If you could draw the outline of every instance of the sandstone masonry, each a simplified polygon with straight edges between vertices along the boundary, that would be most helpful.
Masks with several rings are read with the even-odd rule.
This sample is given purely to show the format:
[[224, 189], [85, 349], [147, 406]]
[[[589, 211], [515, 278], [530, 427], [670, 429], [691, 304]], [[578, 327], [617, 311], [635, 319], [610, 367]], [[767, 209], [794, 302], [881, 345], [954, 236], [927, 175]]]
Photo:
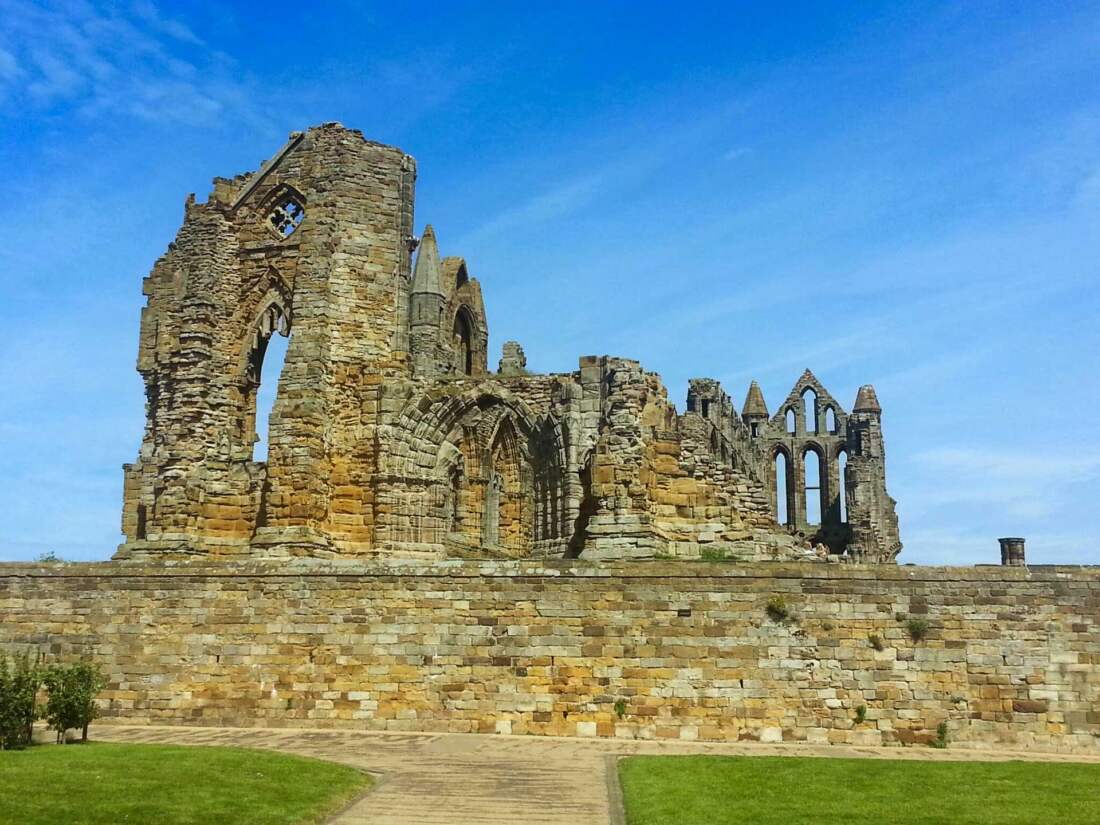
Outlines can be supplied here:
[[[0, 650], [34, 646], [62, 658], [89, 657], [103, 664], [111, 682], [102, 697], [107, 718], [177, 724], [347, 727], [369, 729], [868, 744], [924, 744], [947, 722], [952, 747], [992, 746], [1097, 753], [1100, 749], [1100, 568], [992, 567], [958, 568], [762, 563], [749, 565], [667, 562], [334, 560], [291, 560], [0, 566]], [[928, 623], [926, 636], [915, 642], [907, 627], [911, 618]], [[766, 607], [781, 598], [789, 617], [779, 622]]]
[[[807, 371], [771, 418], [755, 383], [740, 414], [715, 380], [692, 381], [685, 414], [678, 414], [658, 376], [626, 358], [585, 356], [570, 374], [530, 374], [520, 344], [507, 342], [496, 374], [488, 371], [488, 323], [479, 285], [462, 257], [443, 257], [431, 226], [415, 239], [413, 209], [416, 165], [411, 157], [334, 123], [292, 134], [287, 144], [255, 173], [216, 181], [205, 204], [188, 198], [180, 233], [146, 279], [138, 363], [146, 388], [147, 424], [137, 459], [125, 468], [122, 559], [154, 559], [191, 555], [233, 557], [390, 557], [607, 558], [698, 557], [706, 551], [743, 560], [838, 559], [891, 562], [901, 548], [893, 501], [886, 492], [881, 413], [873, 388], [863, 387], [850, 414]], [[254, 461], [257, 390], [262, 380], [279, 382], [264, 461]], [[273, 334], [290, 337], [282, 375], [264, 374], [264, 355]]]

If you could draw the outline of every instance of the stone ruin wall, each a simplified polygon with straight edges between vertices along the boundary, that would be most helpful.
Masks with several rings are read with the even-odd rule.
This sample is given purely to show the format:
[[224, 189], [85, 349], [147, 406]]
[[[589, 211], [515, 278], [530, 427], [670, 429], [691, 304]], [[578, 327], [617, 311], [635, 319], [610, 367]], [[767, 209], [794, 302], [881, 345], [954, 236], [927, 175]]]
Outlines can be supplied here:
[[[530, 375], [521, 346], [509, 341], [497, 374], [488, 367], [488, 323], [480, 286], [461, 257], [443, 257], [431, 226], [415, 239], [413, 212], [416, 165], [412, 158], [333, 123], [298, 133], [256, 173], [217, 180], [205, 204], [189, 196], [180, 233], [146, 279], [138, 364], [147, 392], [147, 424], [137, 460], [125, 467], [122, 558], [221, 557], [546, 557], [637, 558], [715, 554], [746, 560], [838, 558], [891, 562], [900, 548], [879, 437], [848, 444], [849, 434], [787, 433], [768, 420], [762, 396], [739, 416], [717, 381], [693, 380], [686, 413], [678, 415], [658, 377], [627, 358], [585, 356], [573, 373]], [[777, 524], [774, 456], [789, 451], [797, 469], [801, 449], [821, 450], [833, 462], [828, 439], [842, 441], [851, 457], [848, 481], [822, 485], [822, 526], [810, 525], [793, 504], [786, 525]], [[278, 381], [265, 461], [253, 460], [259, 382]], [[291, 338], [281, 375], [264, 374], [264, 355], [273, 334]], [[840, 496], [848, 502], [849, 520], [841, 525], [834, 505]], [[805, 490], [793, 482], [787, 498], [799, 501]], [[846, 429], [850, 418], [832, 401]]]
[[[102, 698], [105, 722], [434, 731], [922, 746], [934, 740], [939, 723], [947, 721], [950, 748], [997, 747], [1100, 754], [1100, 568], [995, 567], [953, 568], [810, 564], [592, 563], [581, 561], [277, 561], [0, 565], [0, 650], [35, 648], [61, 659], [84, 657], [103, 664], [110, 680]], [[926, 639], [914, 643], [905, 627], [910, 616], [928, 622]], [[768, 617], [767, 604], [780, 597], [790, 615], [783, 623]]]

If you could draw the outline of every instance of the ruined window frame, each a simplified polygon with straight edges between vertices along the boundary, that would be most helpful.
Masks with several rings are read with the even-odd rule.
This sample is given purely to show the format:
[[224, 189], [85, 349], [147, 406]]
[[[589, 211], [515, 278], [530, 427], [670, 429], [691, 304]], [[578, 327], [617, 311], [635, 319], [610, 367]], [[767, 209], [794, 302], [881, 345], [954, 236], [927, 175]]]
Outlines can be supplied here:
[[[802, 521], [809, 526], [819, 526], [825, 523], [826, 503], [824, 499], [828, 474], [828, 462], [825, 451], [818, 445], [811, 443], [803, 448], [801, 456], [801, 467], [803, 494], [803, 517]], [[816, 465], [817, 475], [816, 484], [810, 485], [810, 463], [807, 459], [811, 453], [816, 457]], [[817, 509], [817, 521], [811, 520], [811, 511], [810, 504], [812, 491], [816, 493]]]
[[[773, 491], [775, 499], [775, 507], [774, 516], [778, 524], [789, 527], [794, 526], [795, 520], [793, 503], [794, 485], [792, 480], [793, 460], [787, 449], [780, 447], [773, 451], [772, 459]], [[780, 488], [778, 467], [782, 458], [783, 472], [783, 486]]]
[[[270, 235], [280, 241], [285, 241], [296, 235], [308, 217], [307, 200], [297, 188], [285, 183], [275, 187], [267, 193], [257, 211], [266, 230]], [[288, 210], [288, 205], [292, 205], [294, 209]]]

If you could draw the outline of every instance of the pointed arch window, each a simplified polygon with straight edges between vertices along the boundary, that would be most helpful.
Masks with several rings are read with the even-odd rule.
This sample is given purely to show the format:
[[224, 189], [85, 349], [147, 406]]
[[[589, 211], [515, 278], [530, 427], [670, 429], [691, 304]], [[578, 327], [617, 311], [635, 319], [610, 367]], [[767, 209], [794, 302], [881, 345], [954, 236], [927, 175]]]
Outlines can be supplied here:
[[[264, 461], [268, 459], [270, 418], [274, 410], [278, 386], [289, 345], [290, 319], [278, 303], [272, 303], [261, 315], [256, 326], [245, 366], [244, 397], [245, 436], [253, 451], [253, 460]], [[262, 380], [266, 374], [269, 380]]]
[[473, 325], [468, 311], [463, 307], [456, 314], [453, 329], [453, 347], [455, 355], [455, 367], [457, 372], [469, 376], [473, 375]]
[[806, 432], [811, 433], [818, 433], [817, 408], [817, 393], [811, 388], [807, 388], [804, 392], [802, 396], [804, 408], [804, 416]]
[[840, 488], [838, 494], [838, 508], [840, 523], [848, 523], [847, 503], [848, 483], [847, 453], [845, 449], [841, 449], [837, 456], [839, 483]]
[[809, 525], [817, 525], [821, 523], [822, 463], [819, 453], [815, 449], [809, 448], [803, 453], [805, 502], [805, 522]]
[[786, 412], [786, 428], [788, 433], [793, 434], [796, 432], [796, 414], [793, 407], [789, 407]]
[[826, 407], [825, 416], [825, 422], [826, 430], [830, 433], [835, 435], [838, 431], [837, 418], [832, 406]]
[[786, 453], [781, 450], [776, 453], [774, 460], [775, 476], [775, 495], [776, 509], [775, 513], [776, 521], [780, 524], [791, 524], [790, 508], [789, 460]]

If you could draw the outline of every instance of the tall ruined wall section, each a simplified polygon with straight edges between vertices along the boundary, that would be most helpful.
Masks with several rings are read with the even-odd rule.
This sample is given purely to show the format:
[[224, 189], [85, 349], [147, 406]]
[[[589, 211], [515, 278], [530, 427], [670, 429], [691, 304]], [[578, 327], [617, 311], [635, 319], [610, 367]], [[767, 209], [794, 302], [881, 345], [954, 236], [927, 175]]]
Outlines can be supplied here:
[[[809, 370], [805, 371], [770, 420], [757, 386], [755, 411], [745, 414], [752, 428], [751, 438], [761, 446], [765, 457], [766, 488], [775, 514], [785, 513], [784, 523], [790, 531], [847, 558], [867, 562], [894, 562], [902, 548], [894, 499], [887, 493], [881, 407], [871, 385], [861, 387], [850, 415]], [[777, 464], [785, 469], [780, 477]]]
[[597, 362], [604, 372], [603, 425], [594, 450], [593, 491], [601, 507], [588, 525], [591, 549], [584, 556], [611, 558], [674, 555], [697, 557], [705, 552], [746, 559], [810, 558], [812, 552], [778, 528], [753, 464], [742, 458], [739, 466], [732, 448], [736, 434], [728, 427], [690, 412], [678, 417], [657, 374], [645, 372], [637, 362], [624, 359], [602, 359]]
[[[62, 658], [88, 657], [102, 664], [110, 681], [101, 698], [107, 720], [209, 725], [257, 725], [726, 740], [800, 741], [870, 745], [927, 743], [946, 721], [952, 747], [1008, 747], [1100, 754], [1100, 568], [915, 568], [898, 566], [543, 562], [354, 562], [306, 560], [211, 564], [0, 566], [0, 650], [32, 647]], [[916, 643], [905, 628], [910, 616], [928, 622], [927, 636]], [[766, 605], [782, 598], [790, 617], [781, 623], [768, 616]]]
[[[188, 201], [183, 228], [147, 280], [138, 366], [146, 385], [148, 422], [137, 462], [126, 467], [123, 524], [130, 553], [140, 553], [148, 541], [160, 551], [177, 543], [181, 552], [233, 553], [270, 542], [316, 554], [329, 551], [333, 539], [370, 544], [372, 530], [366, 473], [372, 465], [370, 430], [385, 376], [404, 370], [415, 163], [398, 150], [365, 141], [360, 134], [331, 124], [293, 135], [287, 145], [256, 173], [233, 180], [218, 179], [207, 203]], [[291, 335], [271, 422], [268, 462], [251, 461], [255, 432], [255, 398], [267, 342], [274, 333]]]

